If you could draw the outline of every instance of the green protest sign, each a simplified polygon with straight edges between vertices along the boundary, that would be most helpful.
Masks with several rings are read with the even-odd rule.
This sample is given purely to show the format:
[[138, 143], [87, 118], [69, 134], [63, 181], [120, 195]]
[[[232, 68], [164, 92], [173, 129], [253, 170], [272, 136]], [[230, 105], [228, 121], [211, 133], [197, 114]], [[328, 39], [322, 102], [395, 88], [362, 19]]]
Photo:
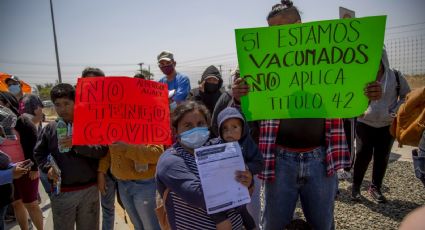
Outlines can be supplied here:
[[247, 120], [258, 120], [288, 118], [346, 118], [358, 116], [366, 110], [369, 101], [363, 92], [366, 84], [375, 80], [382, 54], [386, 16], [376, 16], [361, 18], [334, 20], [279, 26], [243, 29], [235, 29], [238, 59], [241, 75], [250, 87], [250, 94], [241, 98], [242, 108]]

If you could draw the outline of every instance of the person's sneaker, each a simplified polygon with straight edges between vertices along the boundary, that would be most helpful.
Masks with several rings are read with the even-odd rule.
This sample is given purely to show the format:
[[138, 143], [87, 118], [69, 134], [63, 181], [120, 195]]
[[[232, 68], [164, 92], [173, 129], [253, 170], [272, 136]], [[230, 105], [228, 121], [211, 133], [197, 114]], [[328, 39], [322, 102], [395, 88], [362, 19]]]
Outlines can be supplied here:
[[337, 171], [337, 175], [339, 180], [347, 180], [351, 178], [352, 176], [350, 172], [348, 171], [346, 171], [342, 169], [341, 169]]
[[386, 203], [387, 200], [386, 199], [379, 189], [375, 186], [371, 185], [368, 190], [368, 192], [376, 202], [381, 203]]
[[356, 186], [354, 186], [352, 187], [351, 200], [354, 201], [359, 201], [361, 200], [360, 187]]

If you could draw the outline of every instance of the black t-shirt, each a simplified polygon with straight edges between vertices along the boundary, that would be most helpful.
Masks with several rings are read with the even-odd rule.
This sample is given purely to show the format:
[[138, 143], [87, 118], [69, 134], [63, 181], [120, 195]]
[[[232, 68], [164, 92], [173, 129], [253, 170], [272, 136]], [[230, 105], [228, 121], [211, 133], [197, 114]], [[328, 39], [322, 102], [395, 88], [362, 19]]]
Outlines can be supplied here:
[[305, 118], [301, 119], [281, 119], [277, 136], [276, 140], [276, 144], [279, 145], [290, 148], [307, 148], [321, 146], [325, 146], [325, 119], [319, 118]]

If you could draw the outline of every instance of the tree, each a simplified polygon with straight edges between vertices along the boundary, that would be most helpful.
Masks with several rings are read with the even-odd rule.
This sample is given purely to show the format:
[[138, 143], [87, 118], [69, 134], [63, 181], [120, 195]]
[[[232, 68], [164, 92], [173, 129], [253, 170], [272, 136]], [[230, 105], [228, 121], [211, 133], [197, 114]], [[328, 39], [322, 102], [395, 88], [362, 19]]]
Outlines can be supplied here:
[[143, 68], [141, 72], [139, 69], [139, 73], [140, 71], [143, 75], [144, 76], [149, 80], [149, 79], [153, 79], [154, 74], [150, 72], [148, 71], [150, 70], [144, 69]]
[[41, 100], [50, 100], [50, 92], [54, 85], [51, 83], [45, 83], [44, 85], [40, 84], [36, 84], [36, 86], [39, 92], [39, 96]]

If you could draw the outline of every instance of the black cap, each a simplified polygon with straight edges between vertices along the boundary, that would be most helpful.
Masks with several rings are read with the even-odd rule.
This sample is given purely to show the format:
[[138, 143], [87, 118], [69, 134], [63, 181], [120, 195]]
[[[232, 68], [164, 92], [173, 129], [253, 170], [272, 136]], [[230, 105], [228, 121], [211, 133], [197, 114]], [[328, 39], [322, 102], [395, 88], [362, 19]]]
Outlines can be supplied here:
[[5, 82], [7, 85], [9, 81], [14, 81], [20, 83], [20, 79], [16, 76], [12, 75], [12, 76], [6, 79]]

